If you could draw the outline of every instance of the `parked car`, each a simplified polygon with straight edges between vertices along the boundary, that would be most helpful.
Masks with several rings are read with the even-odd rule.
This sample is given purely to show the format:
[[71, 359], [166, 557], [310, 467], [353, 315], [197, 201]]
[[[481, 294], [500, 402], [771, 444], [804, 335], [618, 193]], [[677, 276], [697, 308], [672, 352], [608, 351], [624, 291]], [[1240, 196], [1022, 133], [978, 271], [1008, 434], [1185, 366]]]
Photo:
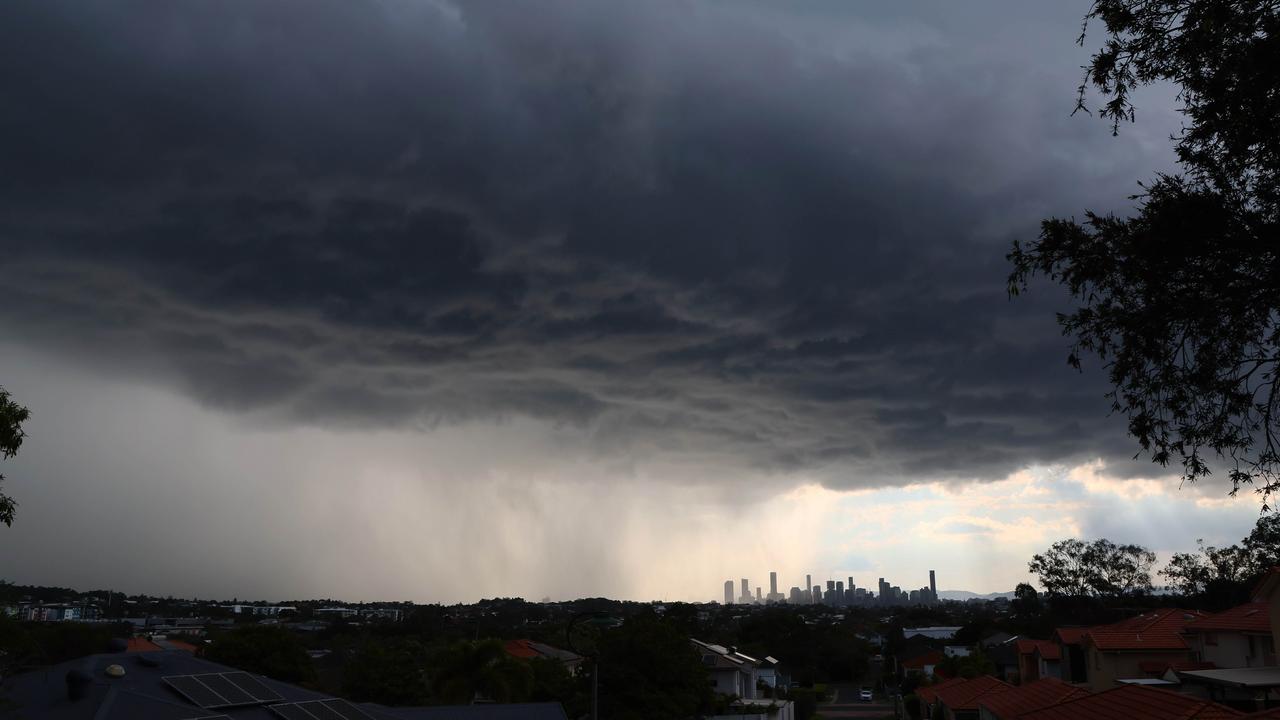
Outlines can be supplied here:
[[873, 700], [873, 693], [871, 688], [867, 687], [862, 687], [859, 694], [860, 701], [867, 701], [869, 702]]

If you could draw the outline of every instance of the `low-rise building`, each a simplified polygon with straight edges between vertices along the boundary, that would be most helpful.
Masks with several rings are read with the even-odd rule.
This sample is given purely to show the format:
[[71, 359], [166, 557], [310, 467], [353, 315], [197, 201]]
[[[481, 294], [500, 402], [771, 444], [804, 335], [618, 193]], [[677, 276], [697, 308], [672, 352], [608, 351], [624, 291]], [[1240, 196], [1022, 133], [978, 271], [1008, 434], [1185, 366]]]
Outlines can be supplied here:
[[1268, 604], [1264, 602], [1256, 601], [1235, 607], [1223, 612], [1200, 618], [1186, 624], [1183, 631], [1190, 644], [1194, 660], [1210, 663], [1219, 668], [1239, 668], [1273, 666], [1276, 661]]
[[1083, 697], [1090, 693], [1085, 689], [1068, 684], [1056, 678], [1044, 678], [1000, 692], [986, 694], [978, 700], [980, 720], [1016, 720], [1027, 713]]

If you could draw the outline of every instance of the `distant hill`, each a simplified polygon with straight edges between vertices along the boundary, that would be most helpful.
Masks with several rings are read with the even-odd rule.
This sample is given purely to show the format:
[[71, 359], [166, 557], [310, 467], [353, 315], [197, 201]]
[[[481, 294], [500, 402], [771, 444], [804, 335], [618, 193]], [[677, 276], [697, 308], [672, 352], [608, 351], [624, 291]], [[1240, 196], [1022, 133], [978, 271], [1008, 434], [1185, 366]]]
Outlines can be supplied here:
[[993, 600], [999, 598], [1005, 598], [1012, 599], [1014, 595], [1013, 591], [1008, 592], [1004, 592], [981, 594], [964, 590], [942, 590], [938, 592], [939, 599], [946, 600], [966, 601], [972, 599], [976, 599]]

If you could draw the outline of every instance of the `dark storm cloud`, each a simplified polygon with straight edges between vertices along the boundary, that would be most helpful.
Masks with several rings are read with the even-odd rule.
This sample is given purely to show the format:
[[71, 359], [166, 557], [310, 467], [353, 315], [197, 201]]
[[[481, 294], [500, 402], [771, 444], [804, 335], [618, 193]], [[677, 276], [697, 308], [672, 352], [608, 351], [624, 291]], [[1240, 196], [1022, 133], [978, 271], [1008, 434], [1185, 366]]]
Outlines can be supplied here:
[[[815, 472], [837, 485], [864, 485], [933, 477], [998, 477], [1027, 464], [1113, 455], [1129, 447], [1105, 413], [1098, 379], [1066, 372], [1049, 292], [1009, 303], [1003, 294], [1007, 241], [1034, 231], [1037, 218], [1119, 198], [1163, 156], [1143, 142], [1113, 142], [1099, 125], [1067, 118], [1078, 55], [1070, 44], [1079, 8], [1028, 13], [1021, 5], [928, 6], [918, 17], [881, 10], [863, 16], [819, 4], [788, 16], [770, 5], [671, 2], [608, 4], [577, 2], [455, 3], [425, 0], [54, 3], [15, 0], [0, 7], [0, 201], [0, 320], [8, 336], [78, 355], [106, 371], [145, 375], [219, 408], [308, 424], [423, 427], [528, 416], [579, 429], [605, 454]], [[1018, 34], [1005, 55], [995, 51], [1002, 32]]]

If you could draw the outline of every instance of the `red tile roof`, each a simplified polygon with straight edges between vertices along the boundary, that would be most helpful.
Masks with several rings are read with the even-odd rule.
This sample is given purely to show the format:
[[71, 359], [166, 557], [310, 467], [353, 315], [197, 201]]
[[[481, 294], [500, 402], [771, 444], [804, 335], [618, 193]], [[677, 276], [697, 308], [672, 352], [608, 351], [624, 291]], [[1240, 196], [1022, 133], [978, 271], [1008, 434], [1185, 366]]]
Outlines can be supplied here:
[[918, 669], [922, 669], [927, 665], [935, 665], [942, 661], [945, 657], [943, 652], [937, 650], [933, 650], [917, 656], [902, 661], [903, 668]]
[[937, 697], [946, 707], [953, 711], [962, 710], [978, 710], [978, 699], [992, 692], [1000, 692], [1013, 688], [1009, 684], [990, 676], [982, 676], [968, 680], [965, 680], [938, 690]]
[[1280, 707], [1276, 707], [1242, 716], [1242, 720], [1280, 720]]
[[991, 693], [979, 699], [978, 703], [999, 720], [1013, 720], [1026, 713], [1089, 695], [1089, 690], [1068, 684], [1056, 678], [1044, 678], [1003, 692]]
[[159, 651], [163, 649], [159, 646], [145, 638], [133, 637], [135, 638], [129, 638], [126, 650], [129, 653]]
[[936, 700], [938, 691], [944, 688], [952, 686], [959, 683], [965, 682], [965, 680], [958, 678], [952, 678], [931, 686], [922, 686], [917, 688], [915, 693], [921, 701], [931, 704]]
[[525, 639], [517, 639], [508, 641], [503, 645], [506, 652], [514, 657], [524, 659], [531, 659], [540, 657], [540, 653], [530, 646], [532, 641]]
[[1017, 650], [1019, 654], [1030, 654], [1039, 651], [1041, 657], [1047, 660], [1061, 660], [1061, 652], [1059, 646], [1055, 643], [1050, 641], [1021, 638], [1016, 641]]
[[1024, 714], [1017, 720], [1078, 720], [1082, 718], [1093, 720], [1222, 720], [1241, 717], [1241, 713], [1225, 706], [1174, 692], [1135, 685], [1124, 685], [1113, 689], [1083, 697]]
[[1062, 627], [1055, 629], [1055, 634], [1060, 643], [1067, 645], [1077, 645], [1081, 643], [1084, 635], [1089, 629], [1088, 627]]
[[1252, 602], [1187, 623], [1183, 632], [1207, 632], [1230, 631], [1270, 633], [1269, 604], [1262, 602]]
[[1188, 650], [1188, 645], [1180, 633], [1190, 621], [1204, 617], [1204, 612], [1167, 608], [1148, 613], [1116, 623], [1089, 628], [1085, 636], [1086, 640], [1102, 651], [1181, 650]]

